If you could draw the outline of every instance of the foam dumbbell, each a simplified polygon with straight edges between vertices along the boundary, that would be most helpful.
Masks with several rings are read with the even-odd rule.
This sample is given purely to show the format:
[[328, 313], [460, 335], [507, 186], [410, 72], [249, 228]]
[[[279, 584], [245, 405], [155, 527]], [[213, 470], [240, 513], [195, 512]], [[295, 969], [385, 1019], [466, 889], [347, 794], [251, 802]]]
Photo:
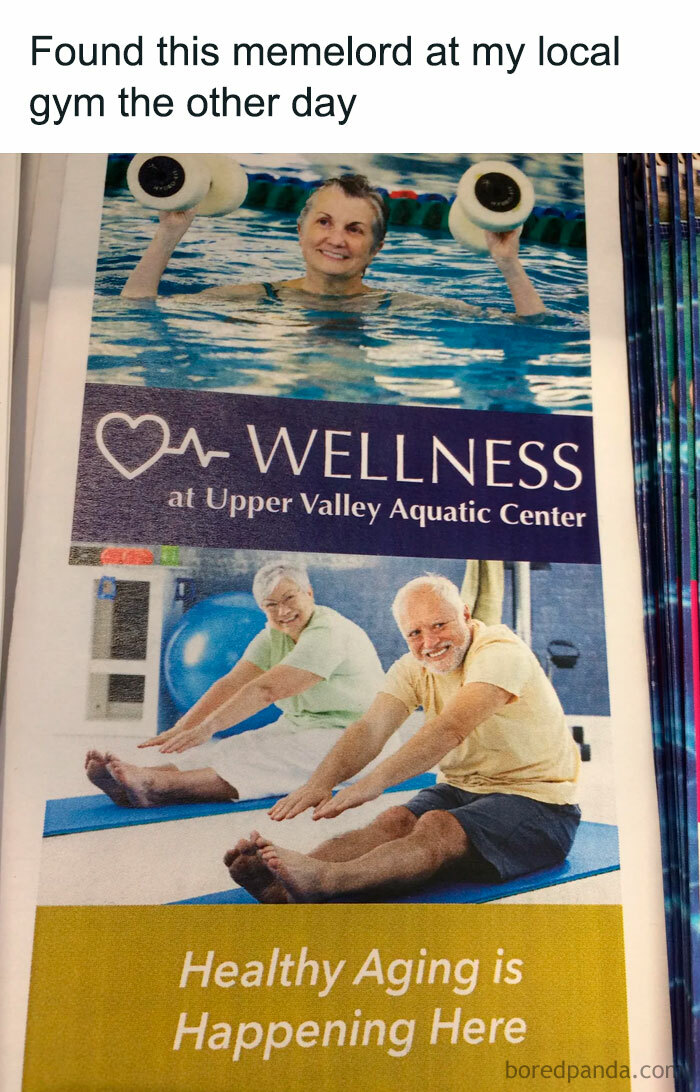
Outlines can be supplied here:
[[535, 201], [534, 187], [525, 174], [518, 168], [504, 161], [487, 160], [472, 165], [460, 179], [455, 200], [450, 209], [448, 224], [453, 237], [473, 249], [488, 250], [484, 231], [505, 232], [520, 229], [532, 211]]
[[138, 154], [132, 159], [127, 170], [127, 184], [134, 198], [144, 207], [160, 211], [184, 210], [197, 206], [198, 215], [221, 215], [238, 209], [245, 199], [248, 187], [247, 175], [233, 157], [223, 154], [193, 154]]

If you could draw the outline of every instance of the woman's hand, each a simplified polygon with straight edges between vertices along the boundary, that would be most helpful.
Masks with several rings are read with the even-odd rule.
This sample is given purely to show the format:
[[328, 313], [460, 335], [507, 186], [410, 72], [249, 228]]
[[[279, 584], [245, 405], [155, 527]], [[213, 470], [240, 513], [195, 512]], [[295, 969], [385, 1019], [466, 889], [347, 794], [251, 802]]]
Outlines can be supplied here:
[[160, 221], [153, 238], [144, 254], [128, 278], [122, 292], [122, 297], [134, 299], [152, 299], [156, 298], [160, 281], [174, 250], [190, 226], [196, 214], [196, 208], [161, 212], [159, 217]]
[[499, 267], [511, 265], [519, 261], [519, 240], [522, 228], [518, 228], [505, 232], [485, 231], [486, 240], [490, 254]]
[[179, 242], [193, 222], [197, 210], [195, 206], [194, 208], [179, 210], [164, 211], [159, 214], [159, 224], [158, 233], [167, 238]]
[[171, 728], [139, 744], [140, 748], [157, 746], [161, 753], [179, 753], [209, 740], [214, 732], [213, 727], [209, 726], [206, 720], [191, 727], [185, 727], [182, 718]]
[[500, 233], [485, 231], [486, 241], [491, 255], [505, 279], [518, 315], [524, 317], [539, 315], [545, 312], [546, 307], [526, 272], [519, 258], [519, 238], [523, 227]]

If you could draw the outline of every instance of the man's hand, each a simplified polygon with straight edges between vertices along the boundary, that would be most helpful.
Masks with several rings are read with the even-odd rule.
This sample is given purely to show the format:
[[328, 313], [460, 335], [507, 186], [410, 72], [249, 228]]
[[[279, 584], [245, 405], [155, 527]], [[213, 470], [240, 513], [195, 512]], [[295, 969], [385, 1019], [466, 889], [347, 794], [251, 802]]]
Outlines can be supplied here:
[[276, 803], [268, 813], [271, 819], [278, 821], [293, 818], [311, 807], [317, 808], [332, 798], [332, 787], [318, 782], [309, 781]]
[[[406, 719], [409, 712], [403, 702], [380, 691], [365, 714], [346, 728], [339, 739], [304, 785], [276, 803], [268, 814], [275, 820], [292, 818], [309, 808], [314, 807], [314, 818], [325, 817], [324, 809], [331, 806], [333, 787], [356, 775], [379, 754], [384, 744]], [[339, 811], [358, 805], [364, 800], [358, 799], [340, 806]], [[382, 790], [383, 786], [365, 798], [374, 799]], [[344, 789], [335, 799], [343, 798]], [[296, 671], [301, 674], [300, 669], [287, 669]]]
[[161, 753], [179, 753], [209, 740], [213, 734], [214, 728], [208, 725], [206, 720], [197, 725], [190, 727], [185, 727], [181, 719], [172, 728], [149, 739], [139, 744], [139, 748], [157, 746]]
[[340, 790], [335, 796], [316, 807], [313, 816], [314, 820], [335, 817], [346, 810], [359, 806], [380, 796], [383, 790], [381, 785], [372, 782], [371, 777], [365, 777], [354, 784]]

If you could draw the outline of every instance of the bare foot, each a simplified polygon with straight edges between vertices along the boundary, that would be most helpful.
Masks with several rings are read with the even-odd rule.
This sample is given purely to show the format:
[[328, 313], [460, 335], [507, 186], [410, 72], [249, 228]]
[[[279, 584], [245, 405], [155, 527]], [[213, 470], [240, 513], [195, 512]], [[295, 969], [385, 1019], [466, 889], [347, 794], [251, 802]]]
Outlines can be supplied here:
[[334, 866], [328, 862], [322, 861], [298, 852], [280, 847], [259, 838], [257, 843], [259, 856], [271, 872], [286, 888], [292, 902], [324, 902], [335, 893], [329, 884], [330, 873]]
[[252, 841], [245, 839], [240, 839], [233, 848], [225, 854], [224, 861], [234, 882], [241, 886], [261, 903], [286, 903], [291, 901], [289, 894], [284, 887], [264, 863]]
[[110, 755], [106, 764], [106, 769], [112, 777], [125, 791], [130, 807], [150, 807], [162, 803], [161, 794], [157, 790], [155, 784], [155, 775], [158, 771], [130, 764], [122, 761], [116, 756]]
[[115, 756], [108, 753], [103, 754], [95, 750], [89, 750], [86, 755], [85, 766], [87, 776], [91, 783], [102, 791], [116, 804], [127, 807], [132, 806], [126, 790], [111, 774], [107, 768], [108, 764], [113, 761]]

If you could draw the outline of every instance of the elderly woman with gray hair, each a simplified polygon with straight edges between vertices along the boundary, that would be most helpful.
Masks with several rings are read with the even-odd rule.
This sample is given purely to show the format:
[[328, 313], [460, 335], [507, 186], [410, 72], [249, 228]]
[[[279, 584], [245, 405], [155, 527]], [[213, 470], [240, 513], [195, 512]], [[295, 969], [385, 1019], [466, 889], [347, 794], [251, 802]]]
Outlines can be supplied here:
[[[144, 748], [157, 748], [167, 760], [165, 765], [141, 766], [125, 762], [113, 754], [89, 751], [85, 762], [88, 779], [120, 806], [147, 807], [173, 803], [256, 799], [288, 793], [303, 784], [350, 724], [365, 712], [383, 681], [383, 670], [371, 640], [360, 627], [331, 608], [317, 604], [304, 566], [275, 560], [264, 565], [254, 577], [253, 594], [268, 619], [265, 629], [255, 637], [232, 670], [216, 682], [174, 726], [139, 745]], [[273, 703], [280, 707], [284, 714], [271, 725], [212, 742], [213, 735], [243, 721]]]
[[[430, 302], [465, 316], [481, 314], [484, 310], [461, 300], [431, 298], [410, 293], [391, 293], [368, 286], [364, 281], [366, 270], [383, 246], [388, 220], [388, 208], [380, 191], [372, 187], [363, 175], [347, 174], [326, 181], [314, 191], [301, 212], [297, 226], [305, 270], [302, 276], [288, 280], [227, 285], [204, 289], [202, 296], [227, 300], [267, 298], [274, 301], [301, 301], [313, 296], [315, 305], [325, 299], [337, 304], [367, 309]], [[159, 226], [151, 243], [125, 284], [122, 295], [128, 298], [154, 298], [170, 257], [196, 216], [196, 208], [161, 213]], [[519, 233], [518, 229], [499, 233], [486, 231], [486, 238], [491, 256], [504, 276], [518, 315], [525, 317], [541, 314], [546, 308], [519, 260]]]

